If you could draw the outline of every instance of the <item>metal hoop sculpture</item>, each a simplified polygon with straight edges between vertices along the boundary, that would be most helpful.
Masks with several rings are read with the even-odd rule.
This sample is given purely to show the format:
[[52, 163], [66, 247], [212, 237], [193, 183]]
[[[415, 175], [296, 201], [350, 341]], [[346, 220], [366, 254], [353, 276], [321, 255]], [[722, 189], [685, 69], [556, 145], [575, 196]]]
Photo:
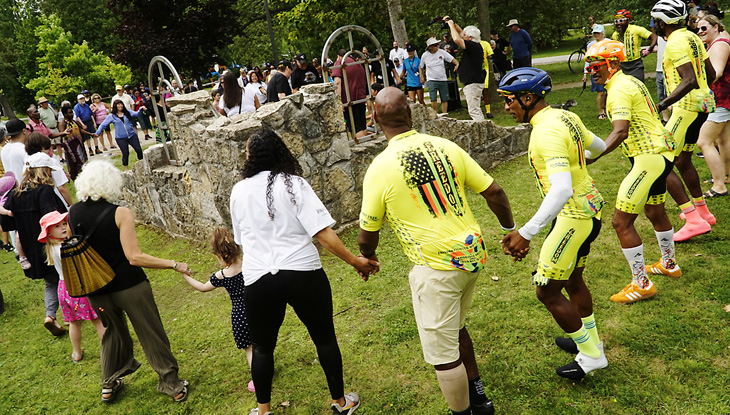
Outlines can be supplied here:
[[[330, 82], [330, 70], [355, 65], [363, 65], [365, 70], [366, 79], [370, 80], [370, 70], [367, 64], [377, 62], [381, 65], [381, 72], [383, 75], [383, 84], [385, 88], [389, 86], [384, 52], [379, 42], [375, 36], [365, 28], [355, 25], [349, 25], [338, 28], [330, 35], [325, 43], [321, 57], [323, 81], [326, 83]], [[352, 135], [355, 144], [359, 143], [356, 134], [352, 106], [358, 104], [374, 100], [372, 93], [372, 87], [369, 81], [366, 82], [368, 93], [365, 98], [358, 100], [352, 101], [350, 96], [346, 70], [342, 70], [342, 74], [343, 84], [342, 88], [346, 98], [346, 103], [342, 105], [344, 110], [349, 112]], [[347, 34], [350, 49], [342, 58], [341, 64], [328, 67], [325, 64], [327, 61], [330, 49], [336, 39], [343, 34]], [[377, 50], [380, 51], [380, 57], [376, 58], [367, 58], [361, 51], [355, 50], [352, 32], [357, 32], [366, 35], [374, 44]], [[347, 58], [356, 53], [361, 59], [350, 63], [345, 63]], [[374, 135], [379, 133], [379, 125], [374, 121], [375, 131]]]
[[[150, 62], [148, 70], [148, 84], [151, 88], [150, 95], [155, 117], [158, 123], [158, 127], [160, 131], [163, 148], [168, 160], [168, 164], [175, 165], [179, 165], [178, 157], [173, 138], [170, 133], [167, 124], [168, 109], [166, 102], [165, 94], [172, 94], [177, 92], [173, 90], [169, 81], [165, 78], [165, 74], [163, 68], [163, 64], [167, 67], [173, 79], [177, 81], [178, 85], [182, 85], [182, 81], [174, 65], [164, 56], [158, 55], [153, 58]], [[158, 107], [156, 98], [159, 95], [162, 105]], [[157, 69], [159, 76], [153, 77], [155, 69]], [[171, 150], [166, 146], [169, 138]], [[162, 111], [162, 119], [160, 116], [160, 107]], [[165, 88], [160, 90], [161, 85]], [[161, 122], [164, 118], [165, 123]]]

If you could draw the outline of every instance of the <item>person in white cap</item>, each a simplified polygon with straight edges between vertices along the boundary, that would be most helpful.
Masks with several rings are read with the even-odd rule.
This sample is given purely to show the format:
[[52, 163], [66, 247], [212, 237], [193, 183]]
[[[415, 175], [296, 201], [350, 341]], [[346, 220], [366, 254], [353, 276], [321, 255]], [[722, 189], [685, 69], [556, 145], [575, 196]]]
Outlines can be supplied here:
[[441, 111], [445, 114], [448, 110], [449, 93], [448, 89], [447, 76], [444, 64], [446, 62], [451, 62], [455, 65], [454, 70], [458, 71], [459, 62], [450, 54], [444, 50], [439, 49], [439, 41], [432, 37], [427, 40], [427, 50], [422, 54], [419, 72], [422, 84], [426, 84], [429, 89], [431, 105], [434, 110], [438, 113], [438, 108], [437, 93], [441, 100]]
[[528, 32], [520, 28], [517, 19], [511, 19], [506, 27], [510, 27], [511, 32], [509, 36], [509, 40], [510, 46], [508, 50], [512, 50], [513, 68], [528, 67], [532, 66], [531, 57], [531, 51], [533, 44], [533, 42]]
[[12, 212], [17, 229], [17, 234], [31, 268], [24, 270], [31, 279], [45, 279], [45, 293], [44, 297], [46, 317], [43, 325], [55, 336], [60, 336], [66, 334], [66, 329], [56, 321], [56, 315], [59, 305], [57, 292], [59, 277], [55, 267], [47, 265], [45, 261], [44, 244], [38, 242], [37, 238], [41, 231], [39, 222], [42, 216], [52, 211], [67, 212], [66, 207], [54, 191], [54, 182], [51, 172], [63, 170], [61, 163], [42, 152], [29, 156], [26, 160], [26, 167], [18, 191], [10, 192], [4, 206], [8, 210]]

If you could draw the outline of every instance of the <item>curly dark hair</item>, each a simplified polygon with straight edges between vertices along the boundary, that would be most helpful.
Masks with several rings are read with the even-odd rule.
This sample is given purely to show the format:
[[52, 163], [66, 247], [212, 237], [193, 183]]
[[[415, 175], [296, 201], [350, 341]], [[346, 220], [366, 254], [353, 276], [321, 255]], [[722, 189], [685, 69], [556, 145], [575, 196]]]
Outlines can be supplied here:
[[275, 209], [273, 205], [273, 186], [276, 176], [280, 174], [284, 175], [284, 182], [292, 204], [297, 204], [292, 188], [292, 176], [302, 176], [301, 166], [277, 133], [270, 128], [264, 127], [255, 131], [250, 137], [247, 144], [248, 158], [245, 163], [242, 171], [243, 179], [252, 177], [263, 171], [270, 171], [267, 179], [266, 198], [269, 216], [272, 221], [275, 215]]

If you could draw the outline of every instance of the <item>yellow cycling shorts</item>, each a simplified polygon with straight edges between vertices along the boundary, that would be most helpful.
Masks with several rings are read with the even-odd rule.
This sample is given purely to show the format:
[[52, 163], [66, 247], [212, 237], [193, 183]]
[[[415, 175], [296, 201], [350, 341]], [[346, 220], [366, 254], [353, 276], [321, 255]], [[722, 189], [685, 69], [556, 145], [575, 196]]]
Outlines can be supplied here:
[[676, 143], [675, 156], [679, 156], [682, 151], [689, 152], [693, 152], [697, 143], [701, 126], [707, 120], [708, 114], [689, 111], [674, 107], [670, 118], [667, 123], [666, 127], [672, 134]]
[[590, 245], [596, 238], [601, 228], [600, 216], [587, 219], [580, 219], [558, 216], [554, 222], [552, 228], [542, 246], [537, 269], [533, 274], [533, 283], [537, 285], [545, 285], [551, 280], [568, 280], [575, 268], [584, 267], [590, 250]]
[[633, 167], [621, 184], [617, 194], [616, 209], [629, 214], [640, 214], [645, 204], [663, 204], [666, 199], [666, 179], [673, 166], [674, 157], [672, 151], [661, 154], [644, 154], [630, 158]]

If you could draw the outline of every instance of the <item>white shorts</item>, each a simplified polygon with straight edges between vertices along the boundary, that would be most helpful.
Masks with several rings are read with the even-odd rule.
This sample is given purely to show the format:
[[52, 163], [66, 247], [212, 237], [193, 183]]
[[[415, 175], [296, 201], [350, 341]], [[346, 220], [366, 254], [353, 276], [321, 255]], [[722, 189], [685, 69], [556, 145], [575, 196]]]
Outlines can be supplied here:
[[707, 120], [708, 121], [718, 123], [724, 123], [730, 121], [730, 109], [722, 107], [717, 107], [715, 112], [709, 114]]
[[462, 271], [449, 271], [435, 270], [427, 266], [417, 265], [412, 268], [409, 274], [414, 314], [424, 355], [424, 360], [431, 365], [439, 365], [455, 362], [460, 358], [459, 345], [459, 330], [464, 327], [466, 314], [471, 305], [477, 278], [479, 273], [470, 273]]

